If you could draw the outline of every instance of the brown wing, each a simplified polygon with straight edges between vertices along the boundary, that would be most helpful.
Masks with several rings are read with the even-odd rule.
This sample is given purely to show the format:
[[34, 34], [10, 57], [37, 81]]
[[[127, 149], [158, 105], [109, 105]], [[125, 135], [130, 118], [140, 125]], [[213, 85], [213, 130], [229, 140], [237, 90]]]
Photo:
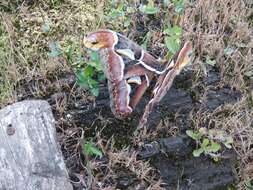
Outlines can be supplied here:
[[[118, 42], [114, 47], [116, 51], [120, 49], [128, 49], [132, 51], [134, 55], [135, 61], [136, 63], [140, 64], [145, 68], [150, 71], [160, 74], [164, 72], [166, 65], [162, 64], [153, 56], [147, 52], [143, 50], [143, 48], [128, 38], [118, 33], [117, 32], [118, 38]], [[126, 60], [125, 60], [123, 61], [127, 64], [130, 63], [134, 63]], [[132, 59], [131, 61], [133, 61]]]
[[118, 82], [124, 79], [124, 72], [125, 66], [122, 57], [117, 54], [113, 49], [109, 48], [105, 48], [98, 51], [103, 70], [107, 79], [113, 82]]
[[157, 83], [155, 86], [153, 93], [153, 97], [146, 106], [145, 109], [144, 113], [139, 123], [138, 127], [141, 128], [145, 126], [149, 115], [152, 111], [154, 106], [161, 101], [161, 100], [166, 94], [172, 85], [175, 77], [180, 73], [184, 66], [188, 64], [190, 60], [190, 52], [192, 51], [192, 47], [190, 42], [186, 42], [182, 49], [181, 49], [179, 53], [176, 61], [172, 68], [167, 70], [166, 72], [159, 76]]

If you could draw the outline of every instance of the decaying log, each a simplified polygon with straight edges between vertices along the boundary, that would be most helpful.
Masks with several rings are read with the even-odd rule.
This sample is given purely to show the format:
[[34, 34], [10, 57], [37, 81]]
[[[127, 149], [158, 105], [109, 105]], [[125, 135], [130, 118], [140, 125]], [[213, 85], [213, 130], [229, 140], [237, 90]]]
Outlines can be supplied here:
[[64, 162], [60, 150], [56, 141], [55, 123], [50, 106], [46, 101], [24, 101], [6, 107], [0, 111], [0, 189], [3, 190], [60, 190], [72, 190], [72, 186], [68, 180], [68, 177]]

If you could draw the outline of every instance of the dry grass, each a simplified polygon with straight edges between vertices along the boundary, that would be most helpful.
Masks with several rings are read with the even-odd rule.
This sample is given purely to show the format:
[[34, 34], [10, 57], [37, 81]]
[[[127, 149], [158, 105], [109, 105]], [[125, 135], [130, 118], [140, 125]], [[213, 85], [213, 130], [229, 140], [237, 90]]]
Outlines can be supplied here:
[[[227, 134], [232, 135], [235, 141], [234, 148], [238, 154], [238, 158], [241, 162], [238, 166], [238, 181], [240, 181], [237, 187], [239, 189], [245, 189], [244, 183], [246, 179], [253, 179], [253, 159], [253, 135], [252, 104], [249, 97], [249, 81], [245, 75], [248, 71], [252, 70], [252, 63], [253, 59], [252, 55], [253, 42], [252, 23], [248, 22], [251, 8], [244, 1], [232, 0], [226, 0], [222, 1], [216, 0], [214, 1], [199, 1], [192, 7], [186, 9], [183, 25], [186, 31], [185, 38], [190, 38], [194, 40], [195, 51], [197, 55], [195, 61], [196, 63], [203, 64], [207, 56], [217, 61], [216, 68], [220, 71], [221, 79], [219, 86], [229, 85], [241, 91], [244, 97], [234, 105], [228, 105], [218, 108], [211, 113], [201, 113], [195, 115], [195, 119], [196, 128], [201, 127], [201, 123], [206, 120], [213, 124], [217, 129], [221, 129], [227, 132]], [[227, 56], [224, 51], [227, 48], [232, 48], [234, 51]]]
[[[222, 1], [217, 0], [213, 1], [199, 1], [192, 7], [186, 8], [183, 24], [186, 32], [184, 33], [185, 38], [193, 39], [195, 48], [196, 56], [195, 62], [201, 64], [204, 62], [206, 57], [216, 60], [218, 66], [222, 77], [223, 81], [241, 90], [245, 85], [244, 74], [250, 69], [253, 58], [252, 57], [253, 40], [251, 27], [247, 20], [250, 13], [250, 7], [247, 6], [243, 0], [226, 0]], [[224, 50], [227, 48], [233, 48], [233, 53], [226, 55]]]
[[[102, 15], [101, 7], [97, 6], [97, 4], [102, 6], [103, 2], [90, 1], [90, 2], [77, 0], [71, 1], [65, 1], [62, 4], [60, 0], [54, 1], [46, 0], [44, 1], [39, 1], [30, 6], [26, 6], [26, 3], [18, 3], [20, 4], [11, 3], [11, 5], [15, 7], [15, 12], [9, 12], [9, 10], [0, 14], [1, 22], [0, 27], [1, 31], [0, 35], [1, 39], [1, 68], [0, 75], [4, 83], [1, 87], [0, 94], [1, 99], [0, 106], [1, 107], [7, 104], [18, 100], [17, 94], [15, 94], [14, 87], [17, 87], [19, 81], [22, 81], [26, 83], [34, 79], [38, 79], [47, 80], [47, 78], [55, 74], [70, 70], [65, 61], [57, 58], [50, 58], [48, 54], [50, 50], [48, 45], [52, 42], [58, 42], [63, 49], [69, 47], [69, 46], [74, 47], [79, 51], [81, 51], [81, 39], [85, 33], [96, 29]], [[44, 26], [49, 26], [49, 31], [44, 33], [43, 29]], [[38, 96], [41, 92], [37, 92]]]
[[[29, 87], [30, 81], [36, 81], [35, 86], [32, 90], [32, 97], [44, 97], [47, 93], [49, 88], [53, 88], [60, 92], [62, 87], [58, 83], [58, 76], [72, 71], [64, 57], [52, 58], [47, 55], [50, 51], [49, 44], [56, 41], [65, 50], [72, 46], [77, 54], [82, 52], [81, 38], [86, 33], [108, 25], [104, 19], [103, 10], [110, 12], [109, 1], [65, 0], [46, 0], [38, 1], [26, 0], [32, 4], [23, 3], [20, 1], [1, 3], [0, 24], [0, 107], [19, 100], [24, 95], [17, 90], [25, 85]], [[207, 57], [216, 61], [215, 67], [221, 74], [220, 86], [228, 84], [242, 92], [243, 96], [242, 100], [233, 105], [227, 105], [218, 108], [210, 113], [197, 113], [194, 117], [196, 128], [201, 127], [201, 122], [206, 120], [215, 124], [216, 128], [222, 129], [228, 134], [233, 136], [235, 141], [234, 147], [239, 157], [237, 189], [243, 189], [245, 180], [253, 178], [253, 145], [252, 102], [249, 97], [249, 79], [244, 75], [252, 69], [253, 30], [252, 11], [244, 0], [198, 0], [191, 4], [187, 3], [184, 17], [180, 22], [184, 29], [184, 39], [192, 39], [195, 50], [195, 58], [194, 63], [199, 66], [205, 62]], [[128, 149], [116, 150], [113, 141], [105, 142], [97, 135], [97, 145], [102, 149], [108, 160], [105, 162], [89, 158], [89, 164], [85, 165], [78, 149], [80, 142], [82, 130], [75, 126], [75, 129], [62, 129], [61, 143], [68, 150], [75, 150], [71, 152], [66, 152], [68, 159], [74, 160], [79, 164], [74, 164], [73, 168], [79, 165], [87, 175], [87, 186], [91, 186], [95, 189], [115, 189], [115, 180], [120, 169], [125, 170], [135, 177], [149, 189], [161, 189], [161, 181], [156, 182], [157, 176], [148, 162], [136, 160], [136, 154]], [[66, 110], [67, 99], [56, 103], [58, 113], [62, 113]], [[122, 26], [122, 20], [115, 23], [110, 23], [110, 27], [119, 30]], [[177, 128], [170, 128], [167, 134], [172, 135], [177, 133]], [[145, 136], [149, 135], [149, 139], [157, 138], [156, 133], [150, 134], [141, 134]], [[228, 48], [232, 48], [234, 52], [227, 54], [223, 51]], [[201, 84], [201, 77], [196, 77], [195, 85]], [[202, 76], [203, 72], [197, 67], [197, 76]], [[42, 31], [44, 26], [49, 26], [49, 32]], [[106, 163], [106, 171], [97, 171], [105, 165]], [[129, 28], [124, 28], [124, 32], [129, 32], [134, 35]], [[129, 3], [140, 3], [136, 0]], [[166, 128], [170, 123], [165, 121]], [[160, 129], [165, 127], [159, 124]], [[153, 31], [155, 36], [157, 31]], [[52, 81], [57, 81], [55, 85]]]

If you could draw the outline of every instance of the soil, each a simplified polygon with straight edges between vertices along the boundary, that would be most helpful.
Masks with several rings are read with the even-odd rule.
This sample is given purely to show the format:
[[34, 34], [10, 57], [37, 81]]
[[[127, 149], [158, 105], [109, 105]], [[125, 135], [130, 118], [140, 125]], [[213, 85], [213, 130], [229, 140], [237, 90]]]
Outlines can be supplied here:
[[[175, 189], [179, 186], [183, 189], [223, 189], [235, 183], [235, 177], [234, 173], [236, 162], [235, 152], [231, 151], [226, 151], [222, 153], [222, 158], [217, 164], [209, 156], [203, 156], [196, 158], [191, 155], [196, 145], [194, 141], [189, 137], [185, 135], [185, 130], [192, 127], [191, 115], [198, 111], [209, 112], [228, 103], [234, 103], [241, 98], [240, 92], [233, 89], [226, 85], [221, 87], [219, 85], [220, 80], [218, 73], [214, 71], [210, 71], [208, 77], [202, 79], [205, 87], [188, 88], [191, 83], [193, 77], [192, 72], [186, 71], [180, 76], [176, 78], [174, 85], [158, 106], [154, 110], [149, 119], [148, 126], [148, 135], [142, 136], [136, 141], [134, 133], [145, 104], [148, 100], [150, 92], [147, 92], [145, 96], [133, 114], [131, 118], [124, 120], [116, 119], [110, 111], [109, 102], [109, 94], [105, 83], [101, 83], [100, 94], [96, 99], [92, 98], [87, 98], [87, 93], [80, 88], [75, 88], [75, 77], [71, 73], [67, 74], [62, 78], [58, 79], [57, 83], [52, 83], [51, 88], [55, 85], [61, 85], [62, 91], [57, 93], [49, 92], [45, 97], [52, 107], [58, 126], [58, 133], [63, 152], [70, 175], [73, 181], [78, 181], [76, 175], [83, 172], [82, 164], [80, 160], [87, 163], [81, 150], [76, 150], [83, 131], [84, 133], [84, 138], [96, 137], [96, 133], [100, 131], [102, 141], [109, 141], [113, 134], [115, 143], [115, 147], [119, 150], [126, 146], [131, 146], [129, 152], [137, 151], [137, 159], [145, 161], [150, 161], [151, 166], [157, 169], [156, 174], [157, 181], [160, 177], [166, 185], [162, 186], [167, 189]], [[144, 189], [148, 187], [134, 175], [135, 174], [124, 167], [120, 166], [115, 168], [115, 173], [119, 176], [113, 176], [113, 182], [107, 182], [115, 184], [120, 189]], [[64, 112], [60, 113], [57, 105], [64, 103], [66, 107]], [[105, 157], [97, 161], [108, 165], [108, 159]], [[196, 97], [200, 97], [205, 95], [206, 98], [202, 101], [198, 101]], [[203, 126], [209, 128], [208, 121], [204, 121]], [[96, 170], [104, 171], [104, 168], [96, 168]], [[79, 189], [83, 186], [79, 184], [75, 189]], [[73, 97], [73, 89], [76, 93]]]

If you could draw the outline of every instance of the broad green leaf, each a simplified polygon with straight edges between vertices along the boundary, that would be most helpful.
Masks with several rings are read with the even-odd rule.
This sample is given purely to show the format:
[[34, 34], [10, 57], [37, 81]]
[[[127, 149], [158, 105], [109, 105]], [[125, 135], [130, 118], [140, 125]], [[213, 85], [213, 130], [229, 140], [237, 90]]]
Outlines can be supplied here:
[[89, 66], [87, 66], [84, 70], [84, 76], [87, 78], [89, 78], [93, 76], [94, 72], [94, 71], [93, 67]]
[[97, 81], [91, 78], [88, 78], [88, 84], [91, 89], [94, 88], [98, 88], [98, 84], [99, 84]]
[[89, 62], [87, 62], [87, 64], [93, 67], [98, 71], [101, 71], [102, 69], [102, 65], [101, 65], [99, 57], [97, 52], [95, 51], [91, 51], [90, 50], [89, 55], [91, 59], [91, 61]]
[[202, 143], [201, 146], [203, 148], [207, 147], [209, 143], [209, 139], [205, 138]]
[[193, 151], [193, 156], [196, 157], [198, 157], [205, 151], [201, 148]]
[[211, 144], [211, 152], [215, 153], [219, 151], [221, 148], [220, 144], [212, 141]]
[[164, 31], [164, 33], [165, 33], [171, 36], [175, 36], [180, 37], [182, 33], [182, 28], [176, 25], [175, 26], [166, 28]]
[[96, 70], [97, 71], [102, 71], [102, 67], [101, 64], [93, 61], [89, 61], [88, 63], [87, 61], [87, 65], [94, 67]]
[[99, 156], [101, 159], [103, 155], [103, 153], [90, 142], [86, 142], [84, 145], [84, 153], [86, 153], [88, 155], [92, 155]]
[[176, 25], [174, 26], [173, 26], [172, 30], [175, 35], [180, 36], [181, 36], [182, 32], [182, 28]]
[[165, 42], [166, 46], [169, 50], [171, 52], [174, 54], [179, 50], [180, 46], [176, 39], [172, 37], [165, 37]]
[[195, 133], [191, 130], [186, 130], [186, 134], [190, 137], [195, 140], [200, 140], [202, 135], [200, 134], [202, 133], [197, 132]]
[[85, 76], [83, 71], [82, 70], [78, 70], [80, 71], [75, 72], [75, 74], [78, 80], [77, 81], [78, 85], [84, 87], [84, 88], [88, 88], [89, 87], [88, 84], [87, 78]]

